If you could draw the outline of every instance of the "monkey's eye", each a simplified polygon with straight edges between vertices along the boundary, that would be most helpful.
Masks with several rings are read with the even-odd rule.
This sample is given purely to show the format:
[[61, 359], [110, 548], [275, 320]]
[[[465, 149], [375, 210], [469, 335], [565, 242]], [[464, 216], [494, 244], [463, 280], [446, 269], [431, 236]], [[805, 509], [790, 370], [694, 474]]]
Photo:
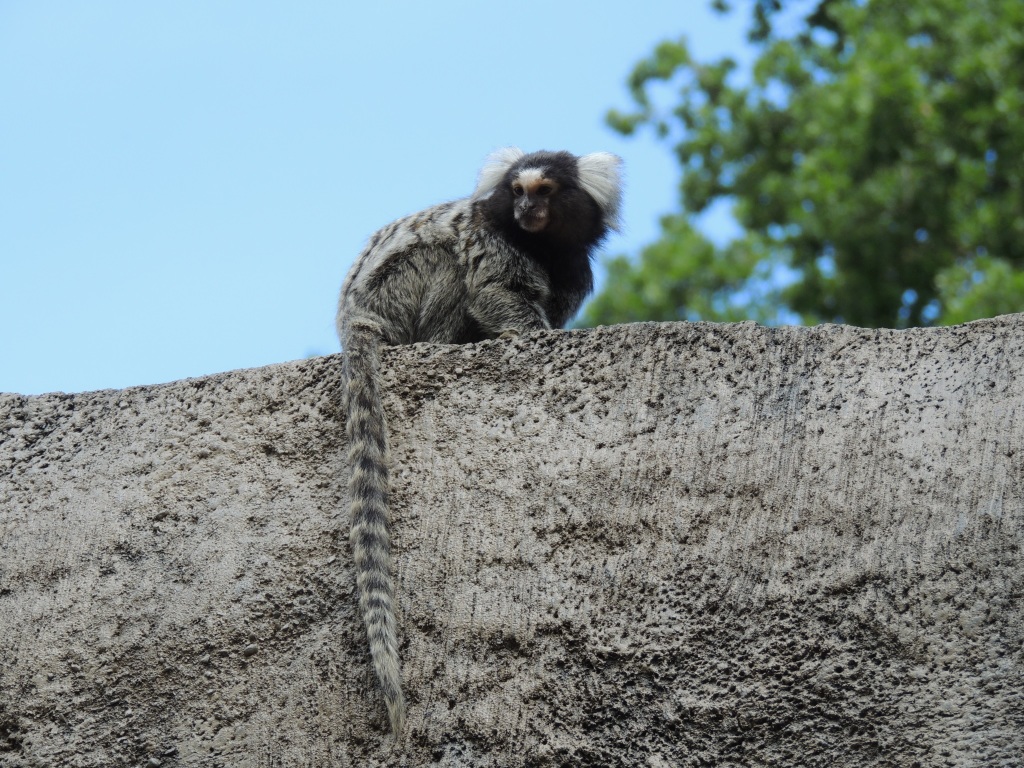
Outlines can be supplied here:
[[541, 196], [546, 196], [550, 195], [553, 191], [553, 186], [546, 184], [542, 184], [537, 188], [536, 193]]
[[512, 188], [514, 195], [518, 197], [524, 195], [524, 188], [519, 184], [514, 184]]

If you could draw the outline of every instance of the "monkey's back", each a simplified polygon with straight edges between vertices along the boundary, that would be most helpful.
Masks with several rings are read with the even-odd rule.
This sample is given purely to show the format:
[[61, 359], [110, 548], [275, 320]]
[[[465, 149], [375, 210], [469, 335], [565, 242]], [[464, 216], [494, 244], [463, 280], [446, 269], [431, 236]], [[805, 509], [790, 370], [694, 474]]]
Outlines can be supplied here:
[[339, 333], [344, 337], [343, 324], [358, 316], [380, 324], [384, 342], [390, 344], [406, 344], [424, 341], [443, 343], [468, 343], [482, 338], [477, 325], [469, 315], [465, 287], [468, 263], [460, 241], [472, 215], [471, 200], [464, 199], [432, 207], [398, 220], [375, 232], [352, 268], [342, 288], [338, 313]]

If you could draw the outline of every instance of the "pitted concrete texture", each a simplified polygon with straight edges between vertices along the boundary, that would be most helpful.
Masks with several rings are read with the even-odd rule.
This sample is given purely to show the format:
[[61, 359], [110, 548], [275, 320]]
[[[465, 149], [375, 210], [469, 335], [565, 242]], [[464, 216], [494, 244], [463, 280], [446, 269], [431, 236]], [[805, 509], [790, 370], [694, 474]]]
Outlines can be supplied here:
[[396, 746], [388, 735], [354, 603], [343, 494], [344, 447], [337, 356], [148, 387], [70, 395], [0, 396], [0, 765], [11, 766], [702, 766], [1021, 766], [1024, 749], [1024, 314], [949, 328], [901, 331], [696, 324], [643, 324], [454, 347], [419, 345], [385, 353], [384, 377], [394, 459], [393, 510], [404, 671], [410, 707], [407, 737]]

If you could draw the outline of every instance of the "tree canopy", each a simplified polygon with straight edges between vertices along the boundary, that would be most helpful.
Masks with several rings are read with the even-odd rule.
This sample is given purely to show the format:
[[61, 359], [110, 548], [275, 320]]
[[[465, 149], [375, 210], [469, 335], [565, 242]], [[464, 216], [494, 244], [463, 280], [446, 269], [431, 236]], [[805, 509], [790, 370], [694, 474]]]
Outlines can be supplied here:
[[[754, 0], [750, 38], [758, 54], [751, 71], [742, 71], [731, 57], [708, 63], [694, 61], [684, 39], [659, 45], [629, 76], [633, 111], [609, 113], [608, 122], [627, 136], [645, 128], [671, 147], [681, 167], [681, 210], [662, 219], [662, 236], [634, 258], [619, 256], [606, 261], [609, 280], [584, 313], [584, 324], [683, 319], [831, 322], [896, 327], [956, 322], [1024, 309], [1024, 3], [1019, 0], [822, 0], [804, 5], [809, 12], [799, 23], [779, 23], [780, 0]], [[693, 223], [695, 215], [720, 200], [730, 202], [744, 233], [726, 244], [713, 244]], [[719, 0], [714, 6], [725, 13], [735, 11]]]

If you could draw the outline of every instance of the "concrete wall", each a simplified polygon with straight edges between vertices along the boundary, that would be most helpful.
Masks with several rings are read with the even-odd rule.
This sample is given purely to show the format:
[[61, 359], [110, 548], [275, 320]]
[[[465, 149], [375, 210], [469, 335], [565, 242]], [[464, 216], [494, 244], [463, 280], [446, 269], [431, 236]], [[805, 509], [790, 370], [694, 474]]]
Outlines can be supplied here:
[[0, 399], [0, 766], [704, 766], [1019, 766], [1024, 758], [1024, 314], [950, 328], [898, 332], [834, 326], [768, 329], [752, 325], [644, 324], [454, 347], [420, 345], [386, 352], [385, 375], [394, 459], [394, 507], [405, 677], [410, 704], [408, 737], [396, 746], [388, 735], [354, 606], [347, 540], [337, 356], [120, 391]]

